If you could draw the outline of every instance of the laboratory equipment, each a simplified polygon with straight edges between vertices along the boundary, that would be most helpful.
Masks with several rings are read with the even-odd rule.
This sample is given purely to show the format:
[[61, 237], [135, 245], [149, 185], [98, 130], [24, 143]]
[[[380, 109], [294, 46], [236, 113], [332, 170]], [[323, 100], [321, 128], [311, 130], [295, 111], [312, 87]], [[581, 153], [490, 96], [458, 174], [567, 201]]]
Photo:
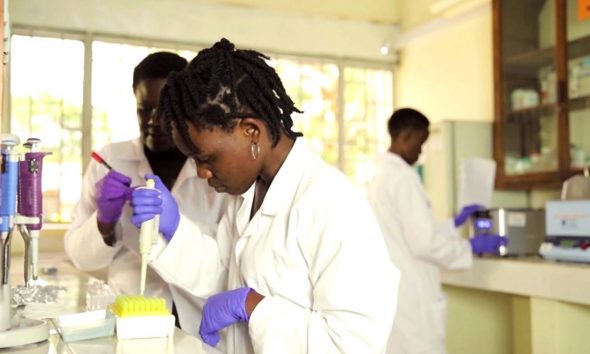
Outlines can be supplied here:
[[171, 315], [166, 305], [165, 299], [161, 298], [146, 298], [142, 296], [119, 296], [112, 307], [112, 311], [116, 316], [116, 330], [118, 339], [133, 339], [146, 338], [169, 337], [173, 334], [174, 330], [175, 317]]
[[546, 220], [547, 234], [546, 241], [541, 246], [539, 252], [544, 258], [559, 261], [566, 261], [590, 263], [590, 250], [587, 249], [590, 244], [590, 176], [586, 167], [583, 175], [575, 175], [564, 182], [562, 187], [561, 200], [547, 202], [546, 208], [547, 212]]
[[590, 173], [587, 166], [582, 174], [573, 176], [566, 180], [563, 184], [561, 196], [561, 200], [590, 200]]
[[38, 243], [42, 222], [42, 163], [45, 156], [52, 153], [38, 151], [38, 147], [41, 141], [36, 138], [29, 138], [24, 145], [29, 151], [24, 154], [24, 158], [19, 163], [18, 204], [18, 216], [16, 223], [22, 236], [25, 241], [25, 285], [29, 284], [32, 275], [33, 280], [37, 280], [38, 276]]
[[103, 310], [109, 308], [112, 303], [114, 303], [116, 296], [114, 292], [109, 285], [102, 280], [90, 280], [87, 286], [86, 299], [86, 310], [89, 311]]
[[[153, 244], [156, 243], [159, 232], [159, 214], [150, 219], [145, 221], [141, 224], [139, 240], [139, 249], [141, 257], [141, 266], [140, 289], [140, 295], [144, 295], [145, 289], [146, 278], [148, 258], [150, 252]], [[152, 179], [147, 179], [146, 186], [140, 188], [155, 189], [155, 181]]]
[[14, 217], [16, 213], [16, 194], [18, 179], [18, 153], [15, 148], [20, 142], [18, 136], [7, 134], [3, 134], [1, 138], [1, 152], [2, 156], [1, 167], [1, 174], [0, 227], [0, 231], [2, 243], [2, 293], [0, 319], [0, 331], [4, 331], [10, 328], [11, 312], [11, 300], [10, 273], [10, 247], [12, 234], [14, 227]]
[[470, 234], [474, 236], [484, 234], [493, 234], [508, 238], [507, 245], [500, 246], [500, 256], [521, 256], [533, 254], [537, 254], [540, 246], [544, 239], [545, 235], [545, 212], [543, 209], [509, 208], [493, 208], [476, 212], [473, 216], [471, 220]]
[[547, 234], [546, 241], [540, 247], [540, 254], [545, 258], [560, 261], [566, 261], [590, 263], [590, 199], [586, 200], [565, 200], [551, 201], [547, 202], [546, 207], [547, 212], [546, 219]]
[[0, 348], [11, 347], [40, 342], [46, 340], [49, 335], [49, 328], [46, 321], [13, 317], [11, 304], [12, 294], [10, 279], [10, 244], [15, 225], [19, 222], [34, 222], [40, 226], [41, 218], [31, 219], [25, 217], [19, 218], [16, 212], [17, 198], [17, 191], [19, 183], [19, 155], [16, 148], [20, 141], [17, 136], [10, 134], [2, 134], [1, 139], [1, 152], [2, 156], [1, 169], [2, 173], [0, 191], [1, 195], [0, 204], [0, 232], [2, 236], [2, 290], [0, 294]]

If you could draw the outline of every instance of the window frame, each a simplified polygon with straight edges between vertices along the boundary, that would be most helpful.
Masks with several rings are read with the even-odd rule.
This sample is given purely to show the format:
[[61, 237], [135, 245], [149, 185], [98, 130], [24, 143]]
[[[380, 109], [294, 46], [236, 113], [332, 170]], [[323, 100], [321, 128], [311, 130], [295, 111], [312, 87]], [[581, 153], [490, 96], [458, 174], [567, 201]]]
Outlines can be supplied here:
[[[165, 48], [167, 50], [188, 50], [196, 52], [211, 45], [206, 43], [162, 40], [130, 36], [122, 36], [100, 33], [92, 33], [32, 27], [28, 26], [17, 25], [12, 27], [10, 35], [40, 37], [75, 40], [81, 41], [84, 47], [84, 62], [83, 85], [82, 116], [81, 129], [82, 135], [81, 160], [83, 174], [89, 162], [92, 145], [92, 79], [93, 42], [97, 41], [138, 46]], [[286, 59], [294, 61], [300, 64], [321, 65], [327, 64], [336, 65], [338, 72], [336, 117], [338, 129], [338, 157], [337, 168], [344, 172], [346, 142], [344, 129], [345, 125], [345, 104], [344, 100], [345, 86], [345, 77], [344, 73], [347, 68], [357, 68], [387, 71], [391, 72], [391, 94], [392, 110], [395, 106], [394, 94], [395, 90], [395, 65], [376, 61], [313, 55], [302, 53], [287, 53], [259, 48], [251, 48], [269, 55], [273, 60]], [[4, 77], [4, 85], [7, 89], [3, 93], [3, 116], [7, 118], [2, 120], [1, 125], [2, 131], [11, 132], [12, 115], [11, 98], [11, 62], [8, 61]], [[382, 117], [386, 123], [388, 117]], [[385, 123], [382, 129], [386, 129]]]

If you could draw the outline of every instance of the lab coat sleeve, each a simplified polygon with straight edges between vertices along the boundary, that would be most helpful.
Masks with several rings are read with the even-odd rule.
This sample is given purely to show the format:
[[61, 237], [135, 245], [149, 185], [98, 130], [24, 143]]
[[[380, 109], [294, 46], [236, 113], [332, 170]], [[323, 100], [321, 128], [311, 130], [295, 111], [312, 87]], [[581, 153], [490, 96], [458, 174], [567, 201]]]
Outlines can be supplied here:
[[[206, 233], [214, 230], [213, 225], [195, 223], [188, 218], [181, 214], [179, 227], [168, 244], [163, 238], [159, 238], [158, 243], [153, 247], [150, 257], [150, 266], [167, 282], [177, 286], [194, 296], [207, 298], [206, 297], [224, 290], [227, 282], [227, 266], [226, 259], [222, 259], [218, 244], [226, 244], [223, 242], [219, 243], [213, 235]], [[222, 219], [217, 229], [230, 226], [227, 220]]]
[[250, 336], [256, 353], [282, 353], [287, 347], [289, 353], [382, 353], [391, 328], [397, 302], [397, 290], [399, 283], [399, 272], [390, 261], [377, 223], [367, 203], [360, 198], [333, 198], [329, 204], [316, 200], [305, 203], [294, 214], [294, 218], [288, 222], [296, 224], [300, 247], [309, 267], [310, 280], [312, 285], [312, 308], [306, 308], [281, 296], [267, 296], [257, 305], [249, 321]]
[[[105, 169], [95, 162], [91, 161], [84, 176], [80, 200], [75, 206], [72, 213], [72, 223], [64, 237], [64, 248], [66, 253], [77, 268], [86, 271], [93, 271], [106, 267], [110, 265], [114, 257], [122, 246], [121, 242], [116, 243], [113, 248], [105, 244], [97, 226], [95, 196], [94, 191], [95, 185], [106, 173], [101, 173], [100, 168]], [[116, 226], [115, 234], [120, 233], [120, 225]]]
[[395, 202], [396, 216], [400, 221], [405, 242], [413, 256], [432, 262], [442, 267], [450, 269], [470, 268], [472, 261], [471, 248], [468, 241], [460, 237], [450, 226], [450, 222], [437, 224], [423, 192], [423, 188], [417, 179], [406, 176], [398, 179], [397, 183], [393, 185], [386, 185], [384, 192], [395, 196]]

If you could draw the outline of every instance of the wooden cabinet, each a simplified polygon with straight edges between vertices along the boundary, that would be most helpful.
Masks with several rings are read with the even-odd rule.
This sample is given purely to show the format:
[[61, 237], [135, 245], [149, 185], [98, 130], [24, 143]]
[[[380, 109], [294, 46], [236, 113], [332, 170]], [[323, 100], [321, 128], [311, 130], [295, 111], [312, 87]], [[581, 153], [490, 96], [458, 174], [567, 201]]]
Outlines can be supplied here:
[[497, 187], [523, 189], [561, 186], [561, 182], [590, 164], [590, 0], [493, 0], [493, 23], [495, 104], [494, 151], [497, 164]]

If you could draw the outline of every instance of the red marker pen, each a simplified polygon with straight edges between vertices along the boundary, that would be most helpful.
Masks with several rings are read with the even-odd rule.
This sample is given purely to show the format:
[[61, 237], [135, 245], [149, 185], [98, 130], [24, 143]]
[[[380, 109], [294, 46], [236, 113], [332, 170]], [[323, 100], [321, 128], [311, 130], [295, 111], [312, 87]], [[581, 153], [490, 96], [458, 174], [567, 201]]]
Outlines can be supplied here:
[[108, 170], [112, 170], [113, 168], [97, 153], [93, 151], [91, 154], [91, 157], [98, 162], [105, 166]]

